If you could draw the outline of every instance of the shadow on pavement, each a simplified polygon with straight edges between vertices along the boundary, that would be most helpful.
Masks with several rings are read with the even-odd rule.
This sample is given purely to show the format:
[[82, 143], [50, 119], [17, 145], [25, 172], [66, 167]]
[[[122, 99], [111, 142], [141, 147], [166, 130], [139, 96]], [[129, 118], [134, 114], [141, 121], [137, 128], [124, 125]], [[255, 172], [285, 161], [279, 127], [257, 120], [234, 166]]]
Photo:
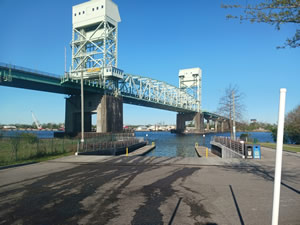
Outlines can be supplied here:
[[168, 225], [172, 225], [174, 219], [176, 215], [178, 209], [181, 202], [182, 198], [179, 198], [179, 199], [173, 213], [171, 218], [168, 224]]
[[[267, 166], [254, 165], [244, 166], [233, 165], [233, 166], [228, 167], [226, 168], [230, 170], [232, 169], [238, 172], [243, 173], [250, 173], [260, 177], [266, 180], [274, 182], [274, 176], [270, 174], [274, 174], [273, 167]], [[282, 179], [292, 182], [299, 176], [297, 173], [297, 171], [293, 172], [283, 172], [282, 175]], [[300, 194], [300, 191], [297, 189], [289, 185], [284, 182], [281, 182], [282, 185], [292, 191], [298, 194]]]
[[229, 185], [232, 196], [234, 201], [237, 212], [241, 223], [241, 225], [244, 225], [244, 221], [240, 211], [239, 206], [236, 199], [234, 192], [231, 185]]
[[[83, 224], [106, 224], [119, 217], [120, 199], [127, 187], [137, 176], [155, 169], [162, 168], [154, 164], [146, 165], [148, 162], [152, 162], [153, 158], [129, 158], [119, 161], [118, 158], [109, 159], [102, 163], [79, 163], [76, 167], [33, 179], [6, 186], [0, 193], [0, 209], [1, 215], [0, 224], [78, 224], [80, 220]], [[131, 193], [128, 195], [141, 195], [145, 199], [136, 209], [131, 224], [163, 224], [163, 216], [160, 210], [160, 206], [169, 198], [176, 196], [176, 192], [171, 185], [179, 179], [185, 179], [201, 168], [172, 168], [163, 178], [153, 178], [153, 183], [144, 186], [136, 184], [138, 188], [135, 193]], [[210, 213], [206, 211], [204, 206], [198, 202], [193, 202], [193, 205], [190, 204], [191, 212], [196, 211], [201, 216], [205, 218], [210, 218]], [[174, 220], [181, 201], [180, 199], [172, 215], [170, 214], [170, 225]], [[137, 163], [144, 163], [140, 165], [132, 165], [132, 162]], [[167, 163], [168, 159], [165, 159], [160, 162]], [[123, 198], [131, 197], [127, 195], [123, 195]], [[130, 162], [130, 165], [125, 162]]]

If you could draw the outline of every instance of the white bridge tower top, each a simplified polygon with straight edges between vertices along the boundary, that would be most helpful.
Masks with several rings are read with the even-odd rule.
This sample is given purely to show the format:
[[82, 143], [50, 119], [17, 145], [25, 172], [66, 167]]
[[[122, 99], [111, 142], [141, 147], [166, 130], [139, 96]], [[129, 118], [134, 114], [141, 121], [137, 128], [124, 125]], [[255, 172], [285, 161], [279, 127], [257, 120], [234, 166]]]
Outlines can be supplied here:
[[197, 99], [197, 111], [200, 112], [201, 110], [201, 102], [202, 78], [202, 70], [199, 68], [191, 68], [187, 69], [183, 69], [179, 70], [179, 75], [178, 73], [179, 79], [179, 88], [184, 91], [191, 95], [196, 99]]
[[73, 27], [72, 40], [72, 64], [70, 73], [70, 77], [74, 79], [79, 79], [82, 74], [84, 79], [96, 79], [104, 82], [108, 79], [123, 79], [123, 71], [117, 68], [118, 40], [118, 24], [121, 20], [119, 13], [118, 6], [111, 0], [91, 0], [80, 4], [73, 6], [72, 11], [72, 23]]

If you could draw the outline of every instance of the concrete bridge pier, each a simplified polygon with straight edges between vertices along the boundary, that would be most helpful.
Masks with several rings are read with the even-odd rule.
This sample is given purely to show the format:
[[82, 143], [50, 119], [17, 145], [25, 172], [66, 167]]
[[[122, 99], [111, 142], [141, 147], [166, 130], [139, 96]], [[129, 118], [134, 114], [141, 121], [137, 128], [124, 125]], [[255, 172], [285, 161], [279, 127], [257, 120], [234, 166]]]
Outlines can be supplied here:
[[221, 120], [221, 132], [224, 132], [230, 130], [230, 123], [229, 125], [230, 121], [231, 120], [226, 119], [222, 119], [224, 120]]
[[218, 120], [214, 120], [214, 131], [217, 132], [218, 132]]
[[185, 125], [186, 121], [191, 121], [193, 120], [195, 124], [195, 129], [198, 131], [204, 131], [204, 118], [202, 113], [198, 112], [199, 113], [179, 113], [177, 114], [176, 123], [176, 131], [180, 133], [181, 132], [185, 132], [183, 131], [187, 128], [186, 127]]
[[199, 113], [196, 113], [193, 119], [195, 122], [195, 129], [200, 131], [204, 131], [204, 117], [202, 113], [198, 112]]
[[[70, 98], [66, 98], [65, 118], [65, 132], [68, 133], [73, 133], [73, 134], [77, 133], [81, 131], [81, 121], [80, 102], [80, 96], [71, 96]], [[92, 113], [87, 111], [85, 111], [84, 118], [84, 128], [85, 132], [90, 132], [92, 127], [92, 123], [91, 119], [92, 117]]]
[[[107, 95], [94, 94], [92, 95], [86, 95], [84, 101], [84, 110], [85, 114], [84, 121], [84, 132], [92, 132], [92, 114], [97, 114], [97, 132], [101, 132], [105, 133], [110, 132], [123, 132], [123, 101], [122, 97], [118, 97]], [[66, 99], [65, 125], [65, 132], [75, 134], [81, 131], [81, 102], [80, 95], [74, 95]]]
[[211, 120], [207, 119], [206, 126], [206, 130], [209, 131], [210, 129], [210, 121]]
[[104, 133], [109, 132], [113, 132], [117, 133], [123, 131], [123, 101], [122, 97], [116, 97], [108, 95], [104, 95], [102, 98], [100, 103], [97, 108], [97, 132], [101, 132]]
[[225, 123], [226, 121], [224, 119], [220, 121], [221, 125], [220, 133], [221, 131], [223, 134], [225, 127]]

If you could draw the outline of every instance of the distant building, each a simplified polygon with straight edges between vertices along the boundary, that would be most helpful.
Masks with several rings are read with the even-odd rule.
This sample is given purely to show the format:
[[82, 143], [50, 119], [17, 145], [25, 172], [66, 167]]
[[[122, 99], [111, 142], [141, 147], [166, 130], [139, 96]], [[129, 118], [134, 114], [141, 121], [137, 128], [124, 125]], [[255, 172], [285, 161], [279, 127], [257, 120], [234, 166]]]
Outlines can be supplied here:
[[256, 123], [258, 121], [255, 119], [250, 119], [251, 124], [252, 123]]
[[140, 126], [136, 128], [136, 131], [147, 131], [147, 127], [145, 126]]
[[3, 129], [17, 129], [16, 126], [5, 125], [4, 127], [3, 125]]

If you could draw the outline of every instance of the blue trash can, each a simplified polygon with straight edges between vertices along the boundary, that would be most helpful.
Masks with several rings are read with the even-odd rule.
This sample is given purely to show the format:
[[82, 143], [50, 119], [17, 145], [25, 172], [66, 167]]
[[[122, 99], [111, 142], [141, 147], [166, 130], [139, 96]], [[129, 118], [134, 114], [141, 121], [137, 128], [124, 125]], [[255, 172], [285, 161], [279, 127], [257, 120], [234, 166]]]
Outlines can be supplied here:
[[260, 145], [253, 145], [253, 158], [256, 159], [261, 159], [261, 150]]

